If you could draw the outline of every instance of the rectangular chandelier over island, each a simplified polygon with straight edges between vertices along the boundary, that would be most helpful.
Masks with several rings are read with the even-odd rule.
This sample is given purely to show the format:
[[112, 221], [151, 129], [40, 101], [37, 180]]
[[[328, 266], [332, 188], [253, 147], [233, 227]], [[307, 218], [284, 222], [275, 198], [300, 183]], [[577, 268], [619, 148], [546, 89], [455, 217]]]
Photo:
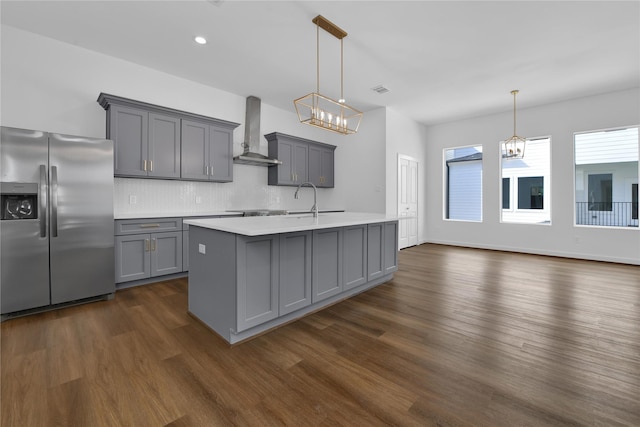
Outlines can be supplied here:
[[[320, 15], [311, 20], [317, 26], [317, 84], [316, 91], [294, 100], [294, 105], [300, 122], [331, 131], [346, 135], [356, 133], [359, 127], [363, 113], [356, 109], [346, 104], [343, 93], [343, 40], [347, 33]], [[319, 86], [319, 31], [320, 27], [339, 39], [341, 48], [340, 77], [341, 82], [340, 97], [337, 101], [320, 93]]]
[[502, 142], [503, 147], [502, 154], [503, 158], [508, 159], [522, 159], [524, 156], [524, 152], [527, 140], [524, 138], [517, 135], [516, 130], [516, 95], [520, 92], [517, 90], [512, 90], [511, 93], [514, 99], [514, 112], [513, 116], [514, 120], [514, 131], [513, 136], [506, 140]]

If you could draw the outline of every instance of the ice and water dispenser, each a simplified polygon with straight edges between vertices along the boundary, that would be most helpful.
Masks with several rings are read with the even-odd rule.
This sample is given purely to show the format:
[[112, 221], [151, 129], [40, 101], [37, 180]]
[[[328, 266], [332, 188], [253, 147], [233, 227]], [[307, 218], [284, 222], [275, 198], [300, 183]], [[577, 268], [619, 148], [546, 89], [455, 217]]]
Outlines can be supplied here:
[[0, 220], [11, 220], [34, 219], [38, 219], [38, 187], [37, 183], [26, 183], [2, 182], [0, 190], [1, 207]]

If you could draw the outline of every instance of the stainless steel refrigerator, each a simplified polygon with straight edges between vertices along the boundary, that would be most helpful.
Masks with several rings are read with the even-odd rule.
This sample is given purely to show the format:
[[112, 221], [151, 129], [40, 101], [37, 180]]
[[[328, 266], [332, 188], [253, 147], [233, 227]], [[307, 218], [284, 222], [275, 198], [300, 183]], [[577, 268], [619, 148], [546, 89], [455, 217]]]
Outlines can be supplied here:
[[108, 298], [115, 292], [113, 195], [113, 142], [109, 140], [64, 135], [32, 130], [2, 127], [0, 145], [0, 193], [2, 203], [0, 221], [0, 258], [1, 264], [0, 303], [3, 319], [12, 313], [104, 296]]

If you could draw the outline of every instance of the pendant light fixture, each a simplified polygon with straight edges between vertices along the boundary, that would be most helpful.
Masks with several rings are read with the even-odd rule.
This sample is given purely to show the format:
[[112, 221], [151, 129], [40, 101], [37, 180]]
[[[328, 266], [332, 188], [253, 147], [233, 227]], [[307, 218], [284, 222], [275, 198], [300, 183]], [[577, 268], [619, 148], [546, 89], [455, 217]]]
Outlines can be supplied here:
[[516, 95], [520, 92], [517, 90], [512, 90], [511, 93], [514, 99], [514, 131], [513, 136], [503, 142], [503, 151], [502, 156], [506, 159], [522, 159], [524, 155], [525, 147], [527, 141], [526, 138], [521, 137], [517, 135], [516, 130]]
[[[294, 103], [300, 122], [344, 135], [356, 133], [363, 115], [360, 111], [346, 104], [344, 97], [343, 70], [343, 40], [347, 33], [319, 14], [312, 21], [316, 26], [316, 62], [317, 80], [316, 91], [295, 100]], [[337, 101], [320, 93], [320, 57], [319, 48], [320, 28], [321, 28], [340, 40], [340, 97]]]

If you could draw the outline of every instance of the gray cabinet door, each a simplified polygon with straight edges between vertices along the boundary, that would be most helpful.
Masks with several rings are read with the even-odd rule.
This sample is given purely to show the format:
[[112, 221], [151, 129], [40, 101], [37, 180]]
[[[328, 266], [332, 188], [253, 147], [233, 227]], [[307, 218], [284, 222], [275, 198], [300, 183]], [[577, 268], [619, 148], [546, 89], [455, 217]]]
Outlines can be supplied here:
[[232, 135], [232, 130], [228, 129], [213, 127], [210, 127], [210, 172], [209, 179], [213, 181], [222, 182], [228, 182], [233, 181], [233, 158]]
[[270, 157], [274, 157], [281, 161], [281, 165], [276, 166], [269, 168], [269, 185], [295, 185], [295, 179], [294, 175], [295, 171], [295, 154], [294, 143], [291, 141], [276, 141], [269, 141], [269, 153]]
[[322, 300], [342, 292], [343, 286], [343, 230], [338, 228], [332, 229], [313, 230], [313, 246], [312, 255], [313, 259], [312, 284], [312, 302], [315, 303]]
[[321, 186], [327, 188], [334, 188], [334, 155], [335, 147], [332, 148], [323, 148], [321, 152]]
[[185, 179], [204, 180], [209, 180], [210, 132], [210, 126], [203, 123], [185, 120], [182, 120], [181, 133], [182, 142], [181, 147], [181, 156], [182, 160], [181, 171], [181, 178]]
[[236, 323], [238, 332], [242, 331], [278, 317], [279, 309], [279, 235], [274, 235], [251, 237], [237, 236], [237, 316]]
[[131, 235], [115, 236], [115, 282], [119, 283], [148, 278], [150, 277], [151, 270], [150, 257], [150, 234], [139, 234], [137, 235]]
[[383, 250], [384, 238], [384, 223], [377, 223], [375, 224], [368, 224], [367, 248], [368, 246], [367, 254], [368, 268], [367, 266], [368, 280], [373, 280], [383, 276], [384, 274], [384, 254]]
[[148, 159], [148, 114], [146, 111], [117, 105], [111, 105], [109, 113], [109, 121], [107, 138], [114, 140], [114, 174], [125, 176], [147, 176], [147, 172], [144, 167]]
[[308, 173], [309, 181], [318, 187], [326, 188], [330, 188], [334, 187], [334, 153], [335, 147], [329, 147], [321, 145], [309, 144], [308, 153]]
[[183, 259], [182, 248], [183, 231], [175, 231], [177, 232], [155, 233], [150, 235], [151, 272], [151, 277], [182, 272], [182, 263]]
[[367, 240], [367, 225], [360, 225], [358, 226], [346, 227], [344, 230], [343, 244], [344, 250], [343, 257], [344, 261], [343, 266], [343, 272], [344, 276], [343, 285], [344, 291], [368, 282], [367, 261], [367, 255], [368, 251]]
[[322, 150], [320, 146], [310, 145], [308, 151], [308, 176], [309, 182], [313, 183], [317, 187], [322, 187]]
[[398, 221], [394, 222], [389, 222], [384, 224], [384, 254], [383, 258], [384, 260], [383, 268], [385, 276], [398, 270]]
[[174, 117], [152, 113], [149, 113], [149, 134], [148, 159], [147, 175], [152, 177], [175, 178], [180, 178], [181, 155], [180, 132], [180, 119]]
[[294, 184], [297, 185], [308, 181], [308, 153], [309, 147], [307, 144], [295, 143], [293, 147], [294, 153], [294, 167], [293, 165], [294, 173]]
[[311, 304], [311, 231], [306, 231], [302, 232], [290, 233], [280, 235], [280, 268], [279, 301], [279, 315], [281, 316], [307, 306]]

